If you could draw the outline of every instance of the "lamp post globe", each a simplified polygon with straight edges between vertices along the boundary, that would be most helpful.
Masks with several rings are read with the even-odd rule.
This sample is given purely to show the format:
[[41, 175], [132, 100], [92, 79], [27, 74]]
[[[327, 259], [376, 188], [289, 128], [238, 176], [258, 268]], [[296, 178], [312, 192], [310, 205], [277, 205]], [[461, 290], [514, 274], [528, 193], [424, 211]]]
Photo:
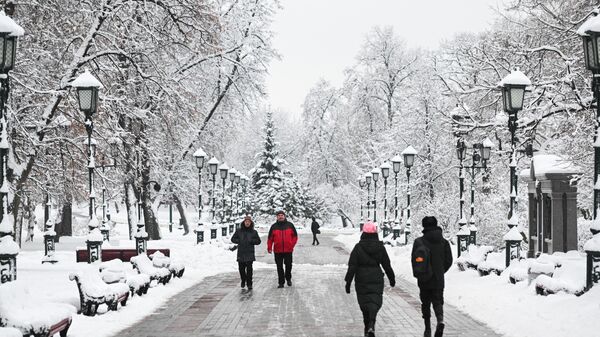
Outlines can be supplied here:
[[16, 54], [17, 42], [17, 38], [24, 35], [24, 29], [20, 26], [10, 17], [1, 11], [0, 16], [0, 72], [5, 74], [14, 68]]
[[242, 176], [240, 172], [238, 172], [235, 174], [234, 183], [236, 184], [240, 184], [241, 182], [241, 178]]
[[71, 86], [77, 89], [77, 96], [79, 103], [79, 109], [87, 115], [93, 115], [97, 110], [98, 91], [103, 87], [101, 83], [86, 69], [83, 73], [76, 78], [71, 84]]
[[408, 146], [402, 153], [404, 159], [404, 163], [405, 167], [410, 169], [414, 164], [415, 156], [419, 153], [412, 146]]
[[228, 176], [229, 168], [227, 164], [225, 163], [223, 163], [223, 164], [219, 166], [219, 172], [221, 179], [226, 180]]
[[491, 141], [489, 137], [483, 141], [481, 151], [481, 156], [484, 161], [484, 162], [489, 160], [491, 156], [491, 151], [494, 147], [494, 143]]
[[198, 169], [202, 169], [204, 165], [205, 157], [206, 159], [206, 154], [203, 150], [202, 148], [199, 148], [194, 152], [193, 157], [195, 161], [195, 164]]
[[502, 92], [503, 103], [504, 111], [510, 114], [516, 113], [524, 108], [523, 106], [526, 88], [532, 84], [530, 79], [522, 72], [518, 69], [515, 69], [501, 80], [498, 85]]
[[365, 174], [365, 183], [368, 185], [370, 185], [372, 181], [372, 176], [370, 172]]

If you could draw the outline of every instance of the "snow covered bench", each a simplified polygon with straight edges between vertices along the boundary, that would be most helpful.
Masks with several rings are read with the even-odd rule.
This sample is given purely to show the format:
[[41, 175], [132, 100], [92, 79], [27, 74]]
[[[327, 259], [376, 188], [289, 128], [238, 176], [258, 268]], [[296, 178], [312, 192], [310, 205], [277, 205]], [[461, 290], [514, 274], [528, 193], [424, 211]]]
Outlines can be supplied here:
[[166, 268], [172, 273], [172, 277], [176, 277], [181, 278], [185, 270], [185, 266], [183, 264], [172, 262], [171, 258], [166, 256], [162, 252], [158, 251], [148, 256], [152, 259], [153, 266], [159, 268]]
[[19, 336], [49, 337], [59, 333], [61, 337], [66, 337], [67, 333], [72, 321], [72, 316], [76, 311], [75, 307], [71, 305], [63, 303], [56, 303], [40, 301], [39, 299], [30, 295], [28, 289], [25, 285], [15, 281], [0, 285], [0, 336]]
[[535, 280], [536, 293], [540, 295], [546, 295], [555, 294], [559, 292], [563, 292], [580, 296], [585, 292], [586, 280], [586, 273], [587, 261], [585, 256], [582, 256], [578, 251], [569, 251], [561, 261], [561, 266], [556, 268], [551, 276], [545, 275], [539, 275]]
[[552, 255], [542, 254], [538, 257], [534, 259], [523, 260], [516, 264], [510, 266], [509, 280], [513, 285], [521, 281], [528, 280], [530, 284], [534, 280], [540, 275], [544, 275], [552, 277], [555, 269], [561, 266], [563, 258], [566, 254], [561, 252], [557, 252]]
[[145, 274], [149, 276], [151, 280], [155, 280], [159, 283], [166, 285], [170, 280], [172, 276], [170, 271], [166, 268], [163, 267], [159, 268], [155, 267], [150, 259], [144, 254], [142, 254], [131, 258], [130, 262], [137, 271], [141, 274]]
[[20, 330], [10, 327], [0, 327], [0, 336], [3, 337], [21, 337], [23, 336]]
[[456, 259], [456, 265], [460, 271], [464, 271], [469, 268], [473, 269], [477, 269], [478, 265], [485, 260], [488, 254], [493, 251], [493, 246], [482, 246], [470, 245], [467, 251], [461, 254], [461, 256]]
[[113, 260], [101, 263], [99, 269], [102, 280], [108, 284], [117, 283], [125, 283], [129, 287], [131, 295], [137, 294], [138, 296], [142, 296], [143, 294], [147, 294], [151, 281], [149, 276], [145, 274], [139, 274], [127, 273], [127, 265], [118, 259]]
[[480, 262], [477, 267], [478, 272], [480, 276], [486, 276], [492, 274], [490, 273], [494, 273], [499, 276], [500, 276], [506, 267], [505, 265], [506, 261], [505, 252], [504, 251], [500, 252], [491, 252], [487, 254], [485, 261]]
[[109, 310], [117, 310], [118, 302], [124, 307], [129, 297], [129, 287], [123, 283], [109, 284], [105, 283], [98, 272], [90, 269], [83, 272], [70, 273], [69, 279], [76, 281], [80, 296], [80, 309], [83, 314], [89, 316], [94, 316], [98, 308], [101, 304], [106, 304]]
[[[101, 261], [108, 261], [116, 259], [119, 259], [124, 262], [129, 262], [131, 258], [138, 255], [136, 248], [117, 248], [114, 247], [110, 248], [102, 248]], [[76, 250], [76, 262], [88, 262], [88, 253], [87, 248], [81, 248]], [[147, 254], [152, 254], [159, 251], [166, 256], [170, 256], [170, 249], [166, 248], [161, 248], [155, 249], [149, 248], [147, 250]]]

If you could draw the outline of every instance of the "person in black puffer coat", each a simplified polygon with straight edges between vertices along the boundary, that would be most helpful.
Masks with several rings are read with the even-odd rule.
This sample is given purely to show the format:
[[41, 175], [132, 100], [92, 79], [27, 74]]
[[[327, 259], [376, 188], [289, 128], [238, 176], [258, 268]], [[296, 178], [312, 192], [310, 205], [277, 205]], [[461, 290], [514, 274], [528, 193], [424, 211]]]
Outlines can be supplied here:
[[312, 216], [311, 231], [313, 235], [313, 240], [312, 245], [318, 245], [320, 244], [318, 238], [317, 239], [317, 234], [320, 234], [320, 229], [319, 231], [320, 226], [316, 220], [316, 218]]
[[346, 291], [349, 295], [352, 281], [355, 278], [355, 288], [359, 305], [363, 315], [364, 327], [364, 335], [370, 337], [374, 337], [375, 324], [377, 314], [382, 305], [384, 285], [384, 281], [382, 267], [389, 280], [390, 286], [395, 287], [395, 276], [390, 264], [390, 260], [382, 241], [380, 241], [377, 232], [377, 227], [373, 222], [369, 222], [363, 225], [363, 233], [359, 242], [355, 246], [350, 255], [347, 273], [345, 277], [346, 285]]
[[250, 216], [248, 214], [240, 225], [239, 229], [236, 230], [231, 239], [232, 242], [238, 245], [237, 252], [237, 258], [241, 282], [241, 287], [244, 288], [247, 284], [248, 290], [252, 290], [253, 285], [252, 281], [253, 273], [253, 269], [252, 265], [255, 260], [255, 246], [260, 244], [261, 240], [257, 232], [254, 228], [254, 224]]
[[422, 313], [425, 325], [424, 337], [431, 337], [431, 325], [430, 321], [431, 315], [431, 304], [433, 306], [437, 321], [435, 337], [442, 337], [445, 325], [443, 318], [443, 293], [445, 285], [444, 275], [452, 265], [453, 259], [449, 242], [442, 237], [442, 229], [437, 226], [437, 219], [432, 216], [427, 216], [422, 219], [423, 231], [423, 236], [416, 239], [413, 245], [413, 252], [410, 256], [414, 256], [416, 250], [420, 245], [424, 245], [429, 248], [430, 254], [431, 269], [434, 275], [428, 280], [422, 280], [418, 279], [418, 284], [420, 291], [420, 298], [422, 305]]

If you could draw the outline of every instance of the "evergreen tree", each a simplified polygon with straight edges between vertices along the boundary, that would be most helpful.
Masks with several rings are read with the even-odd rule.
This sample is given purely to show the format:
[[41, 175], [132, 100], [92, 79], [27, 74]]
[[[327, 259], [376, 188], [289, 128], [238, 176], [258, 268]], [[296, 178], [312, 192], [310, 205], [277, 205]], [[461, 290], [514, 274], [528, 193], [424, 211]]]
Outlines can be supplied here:
[[274, 137], [275, 130], [273, 120], [272, 112], [268, 111], [266, 115], [266, 122], [263, 131], [265, 135], [264, 142], [264, 147], [261, 153], [257, 154], [260, 160], [255, 167], [251, 170], [253, 195], [251, 203], [252, 210], [258, 215], [272, 216], [278, 210], [284, 210], [290, 218], [309, 217], [320, 213], [320, 207], [323, 203], [311, 194], [297, 181], [289, 170], [286, 170], [282, 167], [288, 163], [280, 157]]

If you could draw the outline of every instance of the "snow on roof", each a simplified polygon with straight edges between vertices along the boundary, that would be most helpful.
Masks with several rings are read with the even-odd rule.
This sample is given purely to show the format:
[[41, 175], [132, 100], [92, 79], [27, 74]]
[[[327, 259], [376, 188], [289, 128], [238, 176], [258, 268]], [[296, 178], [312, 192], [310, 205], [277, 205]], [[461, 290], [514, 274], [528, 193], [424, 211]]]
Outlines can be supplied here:
[[409, 146], [404, 150], [403, 150], [401, 154], [404, 155], [410, 155], [410, 154], [414, 155], [418, 154], [418, 151], [411, 146]]
[[94, 228], [86, 237], [86, 241], [95, 242], [103, 242], [104, 239], [103, 236], [98, 228]]
[[214, 157], [213, 157], [209, 160], [208, 164], [214, 164], [219, 165], [219, 161]]
[[588, 32], [600, 32], [600, 16], [596, 15], [592, 15], [594, 16], [591, 16], [581, 25], [577, 31], [577, 34], [581, 36], [589, 36]]
[[558, 156], [554, 155], [543, 154], [541, 155], [537, 155], [533, 157], [533, 161], [534, 169], [536, 177], [542, 177], [546, 174], [577, 174], [581, 173], [581, 169], [573, 163]]
[[206, 157], [206, 153], [204, 152], [202, 148], [198, 148], [194, 153], [193, 156], [196, 157]]
[[224, 163], [218, 168], [221, 170], [229, 170], [229, 168], [227, 164], [225, 163]]
[[390, 163], [386, 161], [387, 162], [382, 163], [380, 167], [382, 169], [391, 169], [392, 167]]
[[503, 240], [506, 241], [520, 241], [522, 240], [522, 236], [520, 232], [516, 226], [511, 229], [510, 229], [508, 233], [503, 236]]
[[100, 81], [98, 81], [87, 69], [73, 81], [71, 82], [71, 86], [74, 87], [95, 87], [100, 89], [104, 87], [103, 86]]
[[494, 148], [495, 144], [491, 141], [489, 137], [485, 137], [487, 138], [483, 141], [483, 146], [486, 147]]
[[403, 162], [403, 158], [401, 156], [397, 155], [395, 155], [391, 160], [391, 162], [401, 163]]
[[0, 223], [0, 233], [12, 233], [14, 228], [14, 226], [13, 217], [6, 213], [4, 213], [2, 221]]
[[6, 15], [4, 11], [0, 11], [0, 33], [10, 33], [10, 36], [16, 36], [16, 37], [25, 35], [24, 34], [24, 29], [16, 23], [13, 19]]
[[584, 244], [584, 250], [587, 251], [591, 251], [600, 252], [600, 235], [598, 234], [596, 234], [589, 240]]
[[505, 85], [520, 85], [529, 86], [532, 84], [531, 81], [524, 73], [517, 69], [514, 69], [510, 74], [506, 76], [498, 83], [498, 87], [502, 87]]
[[470, 235], [470, 228], [467, 226], [465, 225], [461, 227], [457, 234], [458, 235]]
[[18, 254], [20, 249], [19, 248], [18, 244], [13, 240], [12, 236], [8, 235], [1, 238], [0, 239], [0, 254], [3, 255], [14, 255]]

